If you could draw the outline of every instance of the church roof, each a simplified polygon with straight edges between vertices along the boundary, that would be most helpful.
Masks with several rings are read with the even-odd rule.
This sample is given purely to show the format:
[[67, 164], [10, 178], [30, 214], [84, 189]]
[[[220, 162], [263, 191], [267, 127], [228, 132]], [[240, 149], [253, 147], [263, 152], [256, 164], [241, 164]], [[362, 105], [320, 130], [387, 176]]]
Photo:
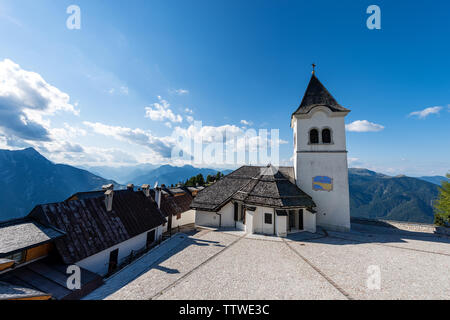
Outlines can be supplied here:
[[295, 111], [293, 115], [298, 114], [305, 114], [310, 112], [314, 107], [319, 106], [324, 106], [328, 107], [331, 111], [336, 112], [348, 112], [351, 110], [342, 107], [319, 80], [314, 73], [313, 73], [301, 103], [297, 110]]
[[272, 166], [265, 167], [253, 166], [243, 166], [202, 191], [198, 193], [197, 197], [192, 201], [191, 208], [208, 211], [218, 211], [220, 208], [231, 200], [243, 201], [244, 204], [280, 208], [287, 208], [314, 207], [316, 206], [311, 197], [305, 193], [293, 182], [292, 175], [293, 171], [291, 167], [284, 167], [276, 168]]

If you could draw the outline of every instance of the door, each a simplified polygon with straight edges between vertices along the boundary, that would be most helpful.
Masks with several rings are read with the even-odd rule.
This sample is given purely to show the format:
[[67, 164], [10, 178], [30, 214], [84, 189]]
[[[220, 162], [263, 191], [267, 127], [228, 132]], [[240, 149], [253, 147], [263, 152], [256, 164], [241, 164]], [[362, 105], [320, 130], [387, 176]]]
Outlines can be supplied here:
[[295, 228], [295, 211], [291, 210], [289, 212], [289, 229], [291, 232], [292, 228]]
[[153, 230], [147, 233], [147, 237], [146, 244], [147, 248], [150, 248], [151, 246], [155, 241], [155, 234], [156, 236], [155, 230]]
[[299, 217], [299, 230], [303, 230], [304, 229], [303, 220], [303, 209], [300, 209], [298, 213]]
[[118, 257], [119, 249], [116, 249], [110, 252], [109, 266], [108, 269], [108, 273], [110, 274], [115, 271], [118, 265]]

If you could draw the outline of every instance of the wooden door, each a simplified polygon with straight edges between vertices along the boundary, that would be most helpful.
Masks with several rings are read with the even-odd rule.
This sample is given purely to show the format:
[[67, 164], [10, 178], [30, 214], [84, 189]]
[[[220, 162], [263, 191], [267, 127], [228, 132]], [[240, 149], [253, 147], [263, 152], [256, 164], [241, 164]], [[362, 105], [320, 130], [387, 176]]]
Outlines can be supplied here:
[[150, 248], [155, 241], [156, 240], [155, 238], [156, 234], [155, 230], [153, 230], [147, 233], [147, 237], [146, 244], [147, 248]]
[[298, 213], [299, 217], [299, 230], [303, 230], [304, 229], [303, 216], [303, 209], [300, 209]]
[[109, 266], [108, 269], [108, 273], [110, 274], [116, 270], [118, 265], [118, 257], [119, 249], [116, 249], [110, 252]]

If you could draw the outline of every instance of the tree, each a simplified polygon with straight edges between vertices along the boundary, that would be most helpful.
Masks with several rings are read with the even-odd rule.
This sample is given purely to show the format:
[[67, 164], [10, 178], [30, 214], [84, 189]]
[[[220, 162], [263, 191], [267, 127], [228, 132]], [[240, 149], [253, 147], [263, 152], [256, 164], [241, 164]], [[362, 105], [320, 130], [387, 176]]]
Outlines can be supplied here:
[[224, 177], [224, 174], [219, 171], [218, 173], [217, 171], [216, 178], [217, 182], [219, 180], [223, 177]]
[[199, 186], [204, 186], [205, 182], [204, 178], [202, 174], [198, 174], [196, 177], [196, 184], [197, 182]]
[[[450, 181], [442, 181], [442, 187], [439, 188], [439, 194], [438, 199], [434, 202], [435, 220], [435, 224], [443, 226], [444, 225], [448, 225], [450, 222]], [[450, 172], [445, 176], [450, 180]]]

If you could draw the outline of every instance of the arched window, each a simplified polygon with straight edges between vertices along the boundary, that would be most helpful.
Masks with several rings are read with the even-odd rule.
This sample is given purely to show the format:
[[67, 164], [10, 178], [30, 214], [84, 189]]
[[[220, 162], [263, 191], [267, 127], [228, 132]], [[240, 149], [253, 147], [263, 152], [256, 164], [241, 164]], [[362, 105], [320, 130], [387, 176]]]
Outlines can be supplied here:
[[322, 143], [331, 143], [331, 133], [330, 129], [323, 129], [322, 132]]
[[311, 129], [309, 134], [310, 136], [309, 135], [310, 144], [318, 144], [319, 142], [319, 134], [317, 129]]

